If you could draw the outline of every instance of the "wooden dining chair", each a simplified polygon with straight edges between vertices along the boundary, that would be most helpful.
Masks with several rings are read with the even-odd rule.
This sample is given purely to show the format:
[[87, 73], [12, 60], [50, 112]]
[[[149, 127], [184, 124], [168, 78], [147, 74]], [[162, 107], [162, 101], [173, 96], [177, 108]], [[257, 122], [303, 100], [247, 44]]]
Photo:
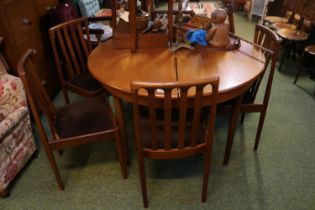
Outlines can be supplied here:
[[[133, 118], [135, 134], [142, 194], [144, 207], [147, 208], [148, 204], [144, 158], [159, 159], [175, 159], [204, 154], [204, 170], [202, 192], [202, 202], [206, 202], [207, 189], [211, 158], [216, 110], [216, 103], [218, 91], [219, 78], [214, 78], [192, 83], [165, 83], [131, 82], [131, 87], [133, 103]], [[211, 106], [211, 109], [207, 124], [201, 123], [202, 107], [206, 106]], [[205, 87], [212, 89], [212, 94], [204, 95], [203, 91]]]
[[[125, 180], [127, 178], [125, 153], [122, 144], [120, 130], [114, 118], [109, 104], [106, 97], [104, 96], [93, 97], [56, 108], [50, 99], [33, 67], [32, 61], [35, 51], [30, 49], [23, 54], [18, 63], [18, 69], [19, 75], [22, 80], [35, 121], [39, 131], [39, 135], [49, 161], [60, 189], [60, 190], [64, 190], [64, 186], [53, 153], [54, 149], [59, 151], [68, 148], [88, 144], [107, 139], [114, 139], [119, 158], [122, 176]], [[51, 138], [48, 137], [40, 117], [40, 112], [46, 117], [51, 133]]]
[[101, 83], [94, 79], [92, 75], [88, 72], [87, 65], [87, 59], [92, 49], [90, 39], [90, 34], [88, 28], [88, 21], [85, 17], [68, 21], [55, 26], [49, 29], [49, 34], [54, 56], [55, 63], [59, 77], [66, 103], [69, 104], [70, 102], [68, 91], [70, 91], [85, 97], [91, 97], [103, 94], [104, 93], [104, 89]]
[[[280, 48], [280, 40], [277, 34], [273, 31], [267, 27], [263, 25], [257, 24], [255, 27], [254, 39], [253, 41], [254, 45], [259, 46], [261, 50], [265, 53], [265, 64], [263, 72], [253, 84], [249, 90], [243, 94], [243, 96], [241, 100], [240, 109], [235, 111], [232, 115], [230, 122], [226, 147], [224, 159], [224, 164], [227, 165], [229, 161], [232, 146], [234, 137], [235, 129], [238, 117], [239, 117], [237, 113], [238, 111], [242, 113], [241, 118], [241, 122], [244, 122], [245, 113], [250, 112], [259, 112], [260, 114], [259, 122], [256, 135], [254, 149], [256, 151], [258, 147], [262, 129], [263, 127], [270, 96], [274, 73], [278, 55], [278, 52]], [[261, 82], [268, 69], [269, 61], [271, 61], [271, 65], [269, 69], [269, 73], [267, 83], [264, 91], [264, 95], [263, 102], [259, 103], [255, 101]]]

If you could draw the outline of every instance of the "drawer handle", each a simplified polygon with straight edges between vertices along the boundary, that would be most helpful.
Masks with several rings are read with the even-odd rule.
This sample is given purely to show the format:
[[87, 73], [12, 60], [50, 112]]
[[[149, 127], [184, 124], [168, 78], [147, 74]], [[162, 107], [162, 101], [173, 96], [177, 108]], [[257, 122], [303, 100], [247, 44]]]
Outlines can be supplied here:
[[22, 24], [27, 25], [31, 25], [32, 22], [28, 19], [26, 18], [22, 18], [22, 22], [21, 20]]

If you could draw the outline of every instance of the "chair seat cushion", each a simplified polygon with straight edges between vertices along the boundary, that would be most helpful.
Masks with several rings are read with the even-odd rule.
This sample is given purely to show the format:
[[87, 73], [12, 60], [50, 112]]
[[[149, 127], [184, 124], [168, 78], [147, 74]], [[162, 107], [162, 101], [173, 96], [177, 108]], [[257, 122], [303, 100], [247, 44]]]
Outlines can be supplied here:
[[95, 92], [100, 90], [104, 88], [103, 87], [102, 84], [98, 82], [95, 78], [91, 77], [93, 76], [87, 72], [86, 73], [78, 75], [70, 81], [70, 85], [71, 84], [75, 86], [79, 87], [83, 89], [91, 92]]
[[93, 98], [88, 98], [79, 102], [75, 102], [69, 105], [61, 107], [57, 111], [55, 123], [56, 128], [58, 133], [61, 138], [71, 137], [81, 135], [104, 131], [106, 130], [113, 131], [114, 127], [113, 123], [110, 116], [110, 108], [106, 100], [107, 100], [105, 96], [100, 96]]

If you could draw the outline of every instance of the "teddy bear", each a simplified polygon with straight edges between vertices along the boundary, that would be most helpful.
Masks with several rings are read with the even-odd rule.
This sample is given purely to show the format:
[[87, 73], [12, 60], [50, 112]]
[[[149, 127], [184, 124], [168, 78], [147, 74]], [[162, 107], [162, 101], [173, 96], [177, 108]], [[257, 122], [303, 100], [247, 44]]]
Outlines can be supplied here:
[[222, 48], [226, 48], [229, 44], [229, 24], [225, 23], [225, 21], [227, 17], [225, 10], [221, 9], [216, 9], [218, 10], [214, 10], [211, 14], [211, 17], [212, 27], [207, 30], [206, 39], [209, 45], [213, 47]]

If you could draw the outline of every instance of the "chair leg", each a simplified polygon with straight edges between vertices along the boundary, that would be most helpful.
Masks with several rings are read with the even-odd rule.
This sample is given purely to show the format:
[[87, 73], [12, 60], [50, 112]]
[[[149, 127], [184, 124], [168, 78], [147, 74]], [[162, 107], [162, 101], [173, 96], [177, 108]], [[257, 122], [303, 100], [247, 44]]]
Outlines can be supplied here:
[[293, 84], [297, 84], [296, 83], [299, 77], [302, 70], [302, 68], [299, 68], [298, 72], [297, 73], [294, 81]]
[[52, 152], [49, 148], [45, 148], [47, 156], [53, 171], [57, 182], [60, 190], [63, 191], [64, 189], [64, 185], [56, 163], [56, 161]]
[[70, 104], [70, 101], [68, 91], [64, 89], [62, 89], [65, 99], [66, 104]]
[[38, 153], [39, 155], [38, 149], [36, 149], [33, 154], [32, 157], [32, 158], [37, 159], [38, 157]]
[[244, 123], [245, 115], [245, 113], [243, 113], [241, 114], [241, 118], [240, 122], [243, 123]]
[[266, 114], [266, 109], [265, 109], [261, 112], [260, 117], [258, 127], [255, 140], [254, 150], [257, 151], [257, 150], [259, 143], [262, 130], [263, 127]]
[[119, 128], [115, 133], [115, 138], [116, 148], [119, 158], [121, 170], [122, 175], [123, 179], [127, 179], [128, 177], [127, 171], [126, 168], [126, 160], [125, 155], [123, 151], [123, 148], [121, 140], [120, 132]]
[[280, 61], [279, 68], [278, 70], [281, 71], [281, 68], [285, 58], [286, 54], [289, 49], [289, 42], [288, 44], [289, 41], [288, 40], [284, 40], [284, 47], [282, 56]]
[[148, 202], [147, 193], [146, 178], [144, 162], [144, 159], [142, 153], [141, 156], [138, 152], [138, 158], [139, 170], [139, 174], [141, 185], [142, 195], [144, 208], [148, 208]]
[[296, 83], [303, 69], [303, 64], [304, 60], [303, 62], [304, 58], [304, 52], [302, 56], [302, 62], [301, 60], [300, 66], [297, 73], [294, 81], [293, 84], [297, 84]]
[[10, 194], [7, 189], [2, 189], [4, 190], [0, 190], [0, 198], [7, 198]]
[[242, 96], [239, 96], [234, 103], [232, 107], [232, 113], [231, 115], [229, 127], [227, 141], [226, 146], [224, 159], [223, 163], [224, 165], [228, 165], [229, 160], [234, 138], [235, 130], [238, 118], [240, 111], [240, 107], [242, 99]]
[[210, 173], [211, 157], [211, 150], [209, 151], [207, 151], [204, 156], [205, 156], [204, 165], [204, 173], [203, 178], [202, 195], [202, 202], [205, 202], [207, 197], [208, 183], [208, 181]]

